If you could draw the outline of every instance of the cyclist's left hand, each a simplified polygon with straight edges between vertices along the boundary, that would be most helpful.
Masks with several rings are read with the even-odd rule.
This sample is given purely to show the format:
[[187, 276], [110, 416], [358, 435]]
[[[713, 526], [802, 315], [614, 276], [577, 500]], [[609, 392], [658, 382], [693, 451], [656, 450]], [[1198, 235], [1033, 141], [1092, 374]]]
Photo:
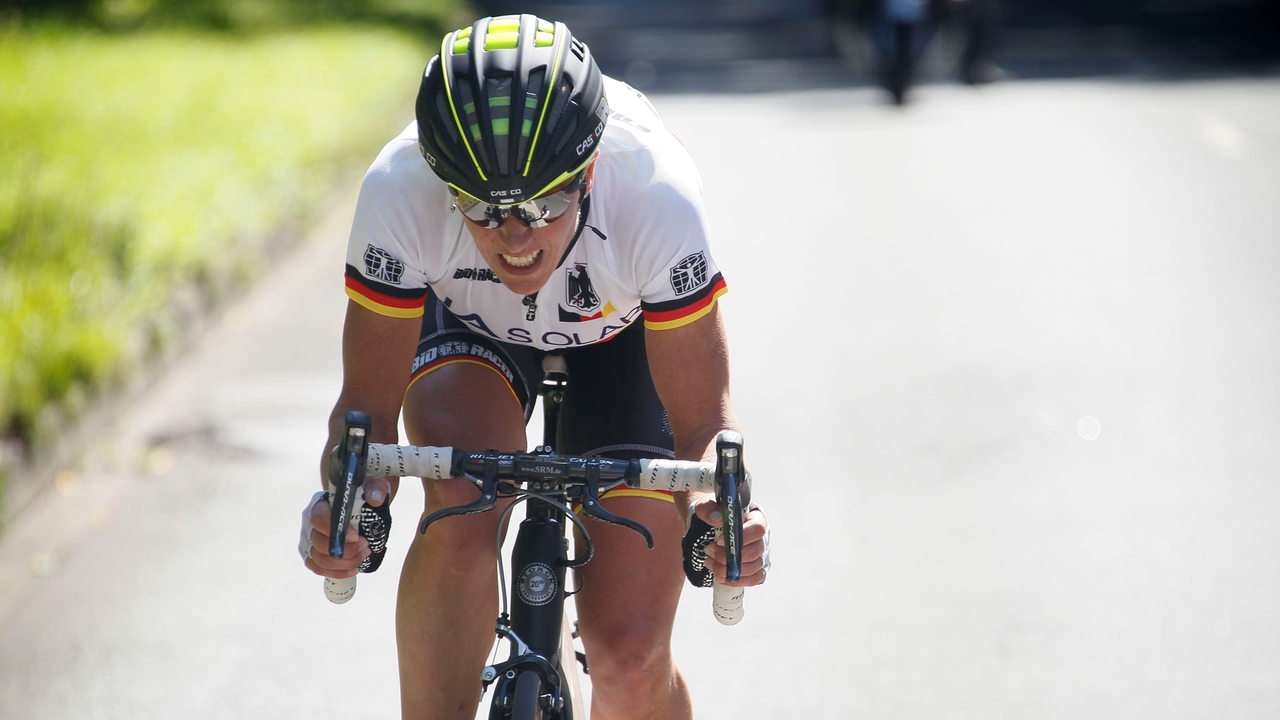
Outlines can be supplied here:
[[[726, 572], [726, 557], [722, 537], [706, 546], [708, 567], [717, 580], [725, 585], [744, 587], [758, 585], [765, 582], [770, 565], [770, 530], [767, 519], [759, 507], [752, 506], [744, 518], [743, 529], [742, 569], [740, 580], [733, 582], [723, 582]], [[718, 505], [712, 497], [692, 503], [690, 510], [711, 527], [719, 527], [723, 524]]]

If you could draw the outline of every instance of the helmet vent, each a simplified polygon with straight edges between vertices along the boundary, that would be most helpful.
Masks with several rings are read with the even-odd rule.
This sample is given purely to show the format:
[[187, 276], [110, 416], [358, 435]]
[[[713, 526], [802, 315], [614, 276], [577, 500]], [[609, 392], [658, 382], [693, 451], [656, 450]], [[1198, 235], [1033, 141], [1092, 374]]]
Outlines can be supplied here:
[[490, 78], [486, 80], [487, 107], [494, 146], [494, 153], [499, 175], [508, 175], [510, 165], [510, 136], [512, 115], [511, 98], [512, 79], [508, 77]]
[[462, 138], [458, 131], [456, 123], [452, 122], [451, 114], [452, 112], [444, 95], [442, 94], [436, 97], [435, 106], [436, 116], [440, 118], [449, 118], [449, 121], [443, 122], [433, 123], [433, 126], [448, 137], [448, 141], [450, 145], [456, 145], [462, 141]]
[[518, 113], [513, 112], [513, 120], [519, 118], [520, 123], [517, 152], [517, 168], [522, 170], [530, 150], [530, 144], [535, 131], [535, 123], [539, 120], [538, 113], [540, 105], [540, 97], [546, 82], [546, 68], [539, 68], [530, 71], [525, 86], [524, 106], [520, 108]]
[[472, 29], [469, 27], [458, 30], [454, 34], [451, 49], [452, 54], [457, 55], [466, 55], [469, 49]]
[[560, 82], [554, 97], [553, 102], [547, 113], [551, 123], [559, 131], [563, 129], [561, 118], [573, 95], [574, 88], [572, 80], [567, 74], [561, 76]]
[[473, 86], [467, 83], [459, 83], [454, 88], [455, 97], [453, 105], [462, 111], [460, 120], [464, 134], [464, 138], [481, 167], [490, 167], [492, 161], [490, 155], [490, 146], [485, 143], [485, 134], [482, 128], [478, 105], [480, 100], [475, 96]]
[[520, 15], [509, 15], [490, 19], [486, 27], [483, 47], [486, 52], [505, 49], [515, 49], [519, 44]]

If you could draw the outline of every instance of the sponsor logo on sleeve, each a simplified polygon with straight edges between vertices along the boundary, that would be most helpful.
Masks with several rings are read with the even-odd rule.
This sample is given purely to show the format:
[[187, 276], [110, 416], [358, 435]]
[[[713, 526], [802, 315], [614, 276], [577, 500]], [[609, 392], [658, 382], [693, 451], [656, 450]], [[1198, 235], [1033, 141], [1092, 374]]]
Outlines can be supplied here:
[[688, 256], [675, 265], [670, 272], [670, 280], [672, 288], [677, 296], [685, 295], [696, 290], [706, 284], [708, 277], [708, 265], [703, 251]]
[[399, 285], [405, 269], [403, 262], [387, 252], [370, 244], [366, 249], [364, 256], [366, 275], [371, 278], [391, 284]]

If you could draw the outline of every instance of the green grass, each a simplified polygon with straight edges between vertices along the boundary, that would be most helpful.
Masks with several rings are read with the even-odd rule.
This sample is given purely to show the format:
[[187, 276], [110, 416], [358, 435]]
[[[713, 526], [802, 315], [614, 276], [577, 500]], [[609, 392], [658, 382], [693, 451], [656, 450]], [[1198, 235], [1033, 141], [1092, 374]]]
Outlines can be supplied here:
[[0, 325], [0, 435], [30, 443], [41, 411], [113, 382], [182, 334], [183, 308], [216, 305], [227, 291], [260, 272], [267, 237], [321, 201], [338, 171], [372, 158], [383, 141], [409, 120], [417, 78], [433, 47], [426, 32], [406, 33], [382, 25], [286, 27], [246, 34], [176, 27], [125, 33], [70, 27], [0, 28]]

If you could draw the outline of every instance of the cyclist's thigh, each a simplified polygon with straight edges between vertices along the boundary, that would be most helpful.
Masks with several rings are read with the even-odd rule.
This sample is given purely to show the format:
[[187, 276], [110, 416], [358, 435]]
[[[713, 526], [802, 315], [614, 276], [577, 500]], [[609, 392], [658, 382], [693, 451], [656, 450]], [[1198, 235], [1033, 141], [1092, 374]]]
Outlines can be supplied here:
[[[588, 526], [596, 545], [596, 558], [582, 569], [584, 583], [577, 600], [585, 638], [595, 653], [632, 655], [647, 642], [665, 648], [683, 581], [679, 544], [682, 528], [670, 495], [624, 489], [605, 496], [603, 504], [612, 512], [629, 517], [645, 525], [655, 537], [655, 548], [651, 552], [640, 535], [624, 528], [592, 522]], [[638, 323], [611, 341], [565, 353], [570, 378], [561, 422], [562, 446], [569, 452], [625, 458], [674, 456], [670, 424], [649, 375], [643, 329]]]
[[596, 546], [594, 559], [581, 569], [582, 585], [576, 600], [584, 640], [593, 668], [612, 672], [618, 670], [617, 664], [636, 662], [644, 658], [662, 662], [667, 654], [676, 611], [684, 580], [679, 543], [683, 528], [673, 504], [643, 497], [619, 497], [603, 499], [602, 504], [615, 513], [631, 518], [648, 528], [654, 537], [655, 547], [649, 551], [642, 536], [625, 528], [588, 521], [588, 526]]
[[670, 424], [650, 376], [644, 341], [644, 329], [639, 322], [609, 341], [568, 351], [564, 355], [568, 367], [569, 381], [560, 423], [560, 449], [564, 452], [579, 454], [594, 454], [625, 459], [645, 457], [673, 457], [674, 444]]
[[[503, 344], [473, 331], [451, 313], [429, 292], [421, 335], [403, 408], [405, 428], [412, 444], [452, 446], [470, 450], [484, 449], [523, 450], [526, 444], [525, 423], [535, 399], [534, 390], [541, 379], [539, 354], [531, 348]], [[428, 492], [474, 495], [474, 489], [466, 482], [453, 483], [427, 483]]]

